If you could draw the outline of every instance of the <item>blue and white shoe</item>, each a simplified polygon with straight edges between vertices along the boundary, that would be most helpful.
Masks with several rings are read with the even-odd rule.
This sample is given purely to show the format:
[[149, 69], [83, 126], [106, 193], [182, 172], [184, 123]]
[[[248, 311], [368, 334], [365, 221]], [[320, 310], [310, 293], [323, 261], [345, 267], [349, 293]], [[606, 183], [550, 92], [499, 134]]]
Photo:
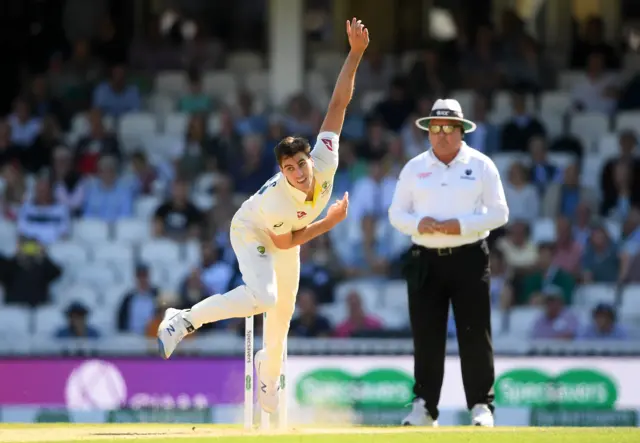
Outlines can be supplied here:
[[168, 359], [174, 351], [181, 340], [196, 329], [186, 319], [184, 315], [186, 311], [170, 308], [166, 310], [162, 323], [160, 323], [157, 334], [157, 338], [160, 355], [165, 359]]
[[254, 359], [258, 382], [258, 401], [262, 409], [267, 413], [271, 414], [277, 411], [279, 403], [279, 393], [280, 387], [278, 378], [273, 379], [261, 374], [261, 365], [266, 359], [266, 350], [259, 350], [256, 354]]

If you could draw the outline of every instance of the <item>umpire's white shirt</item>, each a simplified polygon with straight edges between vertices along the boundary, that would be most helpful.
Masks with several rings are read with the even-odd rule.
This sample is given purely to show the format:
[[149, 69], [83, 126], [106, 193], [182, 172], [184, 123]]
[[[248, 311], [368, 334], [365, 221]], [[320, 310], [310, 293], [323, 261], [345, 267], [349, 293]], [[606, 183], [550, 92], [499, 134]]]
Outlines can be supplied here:
[[[450, 164], [446, 165], [436, 158], [431, 149], [415, 157], [406, 164], [401, 172], [389, 212], [390, 223], [401, 232], [412, 237], [413, 243], [430, 248], [440, 248], [455, 247], [475, 242], [488, 236], [490, 231], [507, 223], [509, 212], [499, 173], [494, 163], [490, 158], [462, 142], [462, 146], [458, 154]], [[419, 234], [418, 225], [422, 217], [431, 217], [439, 221], [450, 219], [458, 219], [461, 227], [461, 235], [431, 234]]]

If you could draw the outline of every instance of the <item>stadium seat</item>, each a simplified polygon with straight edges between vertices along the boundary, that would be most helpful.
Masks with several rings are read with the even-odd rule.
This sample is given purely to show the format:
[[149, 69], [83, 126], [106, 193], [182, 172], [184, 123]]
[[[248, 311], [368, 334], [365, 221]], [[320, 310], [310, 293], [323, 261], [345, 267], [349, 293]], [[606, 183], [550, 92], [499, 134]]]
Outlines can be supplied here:
[[560, 72], [558, 81], [560, 89], [564, 91], [570, 92], [576, 84], [586, 79], [586, 75], [584, 71], [576, 71], [566, 70], [561, 72]]
[[609, 132], [609, 128], [610, 126], [608, 117], [606, 115], [598, 113], [579, 113], [571, 116], [569, 124], [569, 133], [577, 137], [584, 137], [589, 143], [589, 145], [585, 147], [590, 151], [594, 148], [592, 147], [597, 144], [601, 137]]
[[171, 265], [177, 263], [181, 260], [179, 247], [177, 243], [167, 239], [154, 239], [142, 244], [140, 250], [140, 257], [143, 262], [148, 263], [165, 263]]
[[624, 288], [622, 295], [622, 299], [621, 310], [625, 311], [628, 315], [632, 313], [640, 319], [640, 284], [632, 284]]
[[619, 156], [620, 152], [618, 136], [616, 133], [607, 133], [602, 136], [598, 142], [597, 150], [597, 154], [604, 158], [609, 158]]
[[219, 114], [215, 113], [209, 115], [207, 119], [207, 134], [211, 136], [214, 136], [218, 134], [221, 128], [221, 118]]
[[104, 221], [96, 219], [83, 218], [76, 221], [74, 223], [72, 231], [72, 238], [78, 242], [89, 243], [101, 243], [105, 242], [110, 238], [109, 225]]
[[548, 158], [550, 162], [555, 165], [562, 170], [566, 169], [570, 165], [577, 161], [578, 157], [572, 153], [560, 152], [552, 152], [548, 154]]
[[[102, 296], [95, 288], [95, 287], [86, 283], [76, 283], [62, 287], [54, 303], [64, 309], [71, 303], [76, 301], [85, 304], [88, 309], [99, 309], [102, 304]], [[102, 287], [109, 287], [107, 285]]]
[[[512, 94], [507, 91], [497, 91], [494, 96], [492, 110], [509, 115], [513, 115], [512, 100]], [[529, 113], [536, 114], [535, 96], [529, 93], [526, 97], [526, 109]]]
[[334, 303], [328, 304], [320, 305], [318, 309], [320, 314], [326, 317], [330, 324], [334, 327], [345, 321], [347, 318], [347, 314], [348, 314], [346, 305], [343, 303]]
[[541, 218], [534, 221], [533, 227], [531, 235], [532, 240], [536, 243], [546, 242], [550, 242], [555, 241], [556, 237], [556, 231], [555, 224], [553, 220], [548, 218]]
[[114, 311], [120, 308], [121, 303], [128, 292], [134, 290], [134, 282], [132, 281], [110, 285], [103, 290], [102, 301], [103, 310], [111, 312], [115, 315]]
[[382, 290], [381, 301], [381, 309], [396, 308], [408, 309], [408, 294], [406, 281], [402, 280], [392, 280], [385, 284]]
[[492, 158], [503, 180], [507, 179], [509, 170], [512, 164], [518, 162], [527, 162], [527, 157], [523, 154], [520, 153], [504, 152], [493, 154]]
[[578, 307], [590, 309], [599, 303], [609, 303], [611, 304], [615, 302], [615, 287], [611, 284], [587, 284], [580, 286], [576, 290], [573, 299], [573, 304]]
[[322, 51], [312, 55], [312, 65], [313, 69], [322, 72], [325, 77], [330, 78], [336, 78], [345, 60], [345, 54], [334, 51]]
[[15, 224], [0, 218], [0, 254], [7, 256], [11, 256], [15, 253], [17, 245], [17, 228]]
[[158, 115], [165, 115], [170, 113], [174, 111], [176, 107], [176, 100], [171, 96], [159, 93], [154, 93], [149, 96], [145, 101], [145, 110], [153, 114]]
[[545, 128], [550, 139], [554, 139], [561, 136], [565, 134], [565, 121], [563, 116], [557, 113], [546, 113], [541, 111], [537, 116], [537, 117]]
[[115, 283], [118, 281], [118, 277], [111, 265], [107, 263], [96, 263], [94, 264], [87, 264], [84, 266], [76, 268], [75, 273], [75, 281], [80, 284], [86, 284], [98, 288], [102, 288]]
[[95, 263], [104, 266], [104, 265], [117, 263], [120, 265], [129, 266], [133, 267], [133, 265], [135, 258], [133, 249], [130, 243], [126, 242], [109, 242], [102, 244], [97, 244], [93, 245], [92, 252], [93, 259]]
[[177, 135], [183, 138], [186, 134], [187, 129], [189, 120], [189, 114], [177, 112], [174, 112], [167, 115], [164, 121], [164, 133], [170, 135]]
[[614, 130], [619, 133], [625, 130], [629, 130], [633, 131], [637, 133], [640, 127], [640, 111], [622, 111], [617, 114], [614, 121]]
[[182, 71], [164, 71], [158, 73], [155, 77], [155, 81], [154, 90], [158, 93], [164, 94], [176, 98], [188, 93], [188, 80], [186, 72]]
[[31, 313], [28, 307], [6, 305], [1, 307], [0, 308], [0, 337], [4, 338], [13, 337], [22, 337], [30, 334], [31, 320]]
[[374, 313], [378, 311], [381, 305], [380, 301], [381, 295], [381, 290], [380, 283], [378, 282], [363, 280], [351, 280], [339, 284], [335, 289], [335, 302], [345, 304], [348, 296], [353, 291], [359, 294], [364, 308], [367, 312]]
[[384, 91], [366, 91], [363, 95], [360, 104], [360, 108], [363, 113], [368, 113], [372, 111], [380, 102], [384, 100], [386, 92]]
[[170, 266], [164, 267], [164, 281], [167, 286], [167, 289], [171, 290], [178, 291], [185, 278], [186, 278], [194, 267], [194, 265], [190, 263], [186, 262], [178, 262], [180, 263], [175, 263]]
[[238, 83], [232, 73], [224, 71], [211, 71], [205, 73], [203, 77], [203, 93], [212, 95], [219, 99], [224, 97], [231, 91], [237, 91], [238, 87]]
[[531, 336], [533, 325], [542, 313], [542, 309], [538, 307], [523, 306], [519, 307], [513, 307], [509, 315], [508, 328], [508, 334], [515, 337], [528, 338]]
[[181, 151], [182, 147], [184, 144], [184, 136], [176, 134], [163, 134], [157, 133], [145, 137], [142, 143], [142, 147], [151, 163], [156, 165], [165, 162], [173, 160]]
[[64, 310], [67, 306], [63, 307], [56, 305], [45, 305], [34, 309], [34, 334], [43, 337], [50, 337], [54, 335], [59, 328], [63, 327], [66, 323], [64, 315]]
[[135, 218], [137, 219], [123, 219], [117, 220], [114, 227], [115, 233], [115, 240], [119, 243], [127, 243], [132, 244], [142, 242], [151, 238], [151, 222], [147, 220]]
[[184, 244], [184, 251], [183, 249], [184, 257], [184, 261], [191, 265], [196, 265], [200, 264], [201, 260], [201, 249], [200, 244], [196, 241], [189, 241]]
[[155, 134], [158, 130], [158, 123], [155, 115], [144, 112], [135, 112], [126, 114], [120, 119], [118, 127], [118, 136], [126, 152], [131, 152], [144, 146], [144, 138]]
[[403, 308], [388, 308], [383, 311], [378, 311], [370, 313], [371, 315], [380, 320], [385, 329], [394, 330], [401, 330], [408, 329], [410, 326], [408, 309]]
[[51, 244], [48, 249], [48, 255], [56, 262], [63, 265], [72, 265], [86, 263], [89, 258], [88, 250], [84, 244], [71, 242], [56, 242], [58, 243]]
[[244, 87], [255, 97], [268, 102], [270, 99], [270, 76], [269, 71], [255, 71], [247, 74], [245, 78]]
[[546, 91], [541, 94], [540, 103], [540, 115], [551, 115], [563, 117], [571, 110], [572, 106], [570, 93], [561, 90], [559, 91]]
[[237, 74], [244, 75], [256, 71], [262, 70], [264, 67], [264, 62], [261, 55], [258, 53], [245, 51], [233, 52], [227, 56], [226, 65], [227, 69]]
[[600, 178], [606, 159], [601, 154], [588, 154], [583, 157], [581, 179], [581, 184], [586, 187], [590, 188], [599, 192], [600, 190]]
[[137, 218], [141, 220], [146, 220], [150, 222], [157, 208], [161, 205], [162, 201], [158, 197], [154, 196], [144, 196], [135, 201], [135, 213]]
[[456, 90], [451, 93], [451, 97], [459, 102], [466, 118], [474, 119], [473, 113], [474, 107], [474, 99], [475, 95], [472, 90]]

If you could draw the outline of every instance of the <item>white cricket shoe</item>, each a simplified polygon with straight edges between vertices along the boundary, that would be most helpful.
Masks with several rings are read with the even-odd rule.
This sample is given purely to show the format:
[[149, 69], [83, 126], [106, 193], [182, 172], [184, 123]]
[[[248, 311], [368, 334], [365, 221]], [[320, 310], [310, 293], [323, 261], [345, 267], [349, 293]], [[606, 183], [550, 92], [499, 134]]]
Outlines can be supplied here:
[[195, 328], [188, 322], [184, 316], [185, 311], [169, 308], [166, 311], [163, 319], [158, 328], [157, 337], [159, 352], [164, 359], [168, 359], [174, 351], [181, 340], [189, 334], [195, 331]]
[[472, 421], [472, 426], [494, 427], [494, 418], [492, 413], [489, 407], [485, 404], [477, 404], [471, 409]]
[[438, 421], [433, 419], [430, 415], [425, 408], [425, 403], [423, 399], [418, 398], [413, 401], [412, 407], [412, 411], [403, 419], [402, 424], [404, 426], [425, 426], [438, 427]]
[[261, 368], [262, 364], [266, 358], [266, 351], [263, 349], [257, 352], [254, 359], [258, 382], [258, 402], [264, 411], [270, 414], [274, 413], [278, 409], [279, 399], [279, 390], [280, 388], [278, 378], [274, 379], [265, 375], [261, 375]]

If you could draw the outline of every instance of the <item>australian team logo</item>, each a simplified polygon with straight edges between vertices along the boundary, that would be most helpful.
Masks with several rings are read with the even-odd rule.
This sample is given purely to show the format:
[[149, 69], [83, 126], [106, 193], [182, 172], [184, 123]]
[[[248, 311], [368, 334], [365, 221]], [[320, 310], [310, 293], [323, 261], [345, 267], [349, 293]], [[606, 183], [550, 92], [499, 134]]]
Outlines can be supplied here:
[[321, 195], [323, 195], [323, 196], [331, 189], [331, 185], [328, 181], [324, 181], [321, 186], [322, 192], [321, 190]]

